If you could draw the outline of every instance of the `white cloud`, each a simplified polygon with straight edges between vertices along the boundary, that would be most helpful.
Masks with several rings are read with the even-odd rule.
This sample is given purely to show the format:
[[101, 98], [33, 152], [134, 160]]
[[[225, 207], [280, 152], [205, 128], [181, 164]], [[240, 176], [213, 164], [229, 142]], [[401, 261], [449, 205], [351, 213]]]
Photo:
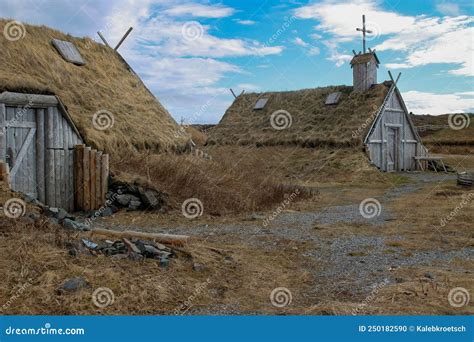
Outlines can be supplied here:
[[207, 5], [196, 3], [186, 3], [188, 4], [177, 5], [167, 9], [164, 12], [164, 14], [177, 17], [183, 16], [187, 15], [195, 17], [216, 18], [221, 18], [230, 16], [235, 13], [234, 9], [229, 7], [218, 5]]
[[337, 67], [339, 67], [350, 61], [352, 58], [352, 56], [347, 54], [341, 53], [338, 49], [338, 44], [333, 41], [323, 41], [322, 43], [325, 45], [328, 51], [328, 55], [327, 59], [335, 63]]
[[455, 3], [440, 3], [436, 5], [436, 9], [441, 13], [445, 15], [453, 16], [457, 16], [461, 14], [460, 13], [459, 5]]
[[247, 26], [256, 24], [256, 22], [252, 20], [236, 20], [236, 22], [242, 25], [247, 25]]
[[296, 37], [293, 41], [295, 44], [303, 47], [307, 47], [310, 45], [304, 41], [304, 40], [299, 37]]
[[307, 55], [312, 56], [318, 55], [320, 53], [320, 49], [318, 47], [310, 45], [309, 43], [305, 42], [302, 38], [298, 37], [296, 37], [293, 41], [293, 43], [297, 45], [302, 47]]
[[[332, 36], [337, 50], [342, 43], [355, 41], [361, 34], [354, 29], [361, 26], [361, 18], [362, 14], [366, 15], [368, 29], [374, 32], [368, 36], [368, 43], [380, 51], [387, 50], [399, 51], [404, 54], [403, 62], [389, 63], [389, 67], [413, 67], [436, 63], [456, 64], [450, 72], [456, 75], [474, 75], [472, 57], [474, 53], [474, 45], [472, 39], [474, 35], [472, 24], [474, 19], [466, 16], [446, 17], [430, 17], [425, 15], [413, 16], [402, 15], [393, 11], [381, 9], [377, 2], [366, 0], [357, 0], [350, 2], [340, 2], [328, 1], [301, 7], [296, 10], [296, 16], [303, 19], [314, 19], [320, 23], [314, 28], [319, 31], [328, 33]], [[333, 57], [337, 61], [341, 60]]]
[[474, 99], [473, 92], [468, 92], [448, 94], [439, 94], [415, 91], [403, 92], [403, 97], [407, 105], [409, 111], [411, 111], [416, 114], [426, 114], [437, 115], [449, 113], [470, 112], [474, 111]]
[[247, 83], [237, 84], [237, 89], [241, 90], [239, 91], [245, 90], [245, 92], [248, 92], [260, 90], [260, 87], [254, 84]]

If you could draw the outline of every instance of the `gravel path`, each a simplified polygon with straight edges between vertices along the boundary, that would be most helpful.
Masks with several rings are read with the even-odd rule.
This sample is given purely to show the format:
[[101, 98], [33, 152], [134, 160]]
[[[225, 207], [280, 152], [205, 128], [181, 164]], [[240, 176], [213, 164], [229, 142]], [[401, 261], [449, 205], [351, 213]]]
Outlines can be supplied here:
[[[362, 298], [369, 293], [374, 284], [385, 282], [397, 282], [391, 270], [404, 266], [427, 266], [439, 263], [445, 264], [454, 258], [474, 259], [474, 247], [449, 252], [436, 250], [415, 252], [409, 256], [403, 255], [400, 248], [386, 246], [384, 237], [360, 235], [347, 235], [339, 237], [323, 237], [314, 229], [315, 225], [322, 224], [328, 225], [340, 222], [350, 224], [367, 224], [382, 228], [386, 221], [397, 219], [384, 205], [405, 194], [417, 191], [427, 183], [456, 179], [456, 175], [446, 174], [406, 174], [413, 182], [391, 188], [382, 195], [376, 198], [381, 205], [379, 215], [369, 219], [362, 216], [359, 207], [360, 203], [327, 207], [323, 210], [312, 212], [285, 212], [280, 214], [265, 227], [263, 223], [264, 217], [253, 217], [254, 221], [243, 224], [207, 225], [167, 228], [154, 227], [147, 229], [132, 227], [112, 227], [119, 230], [129, 229], [180, 234], [188, 234], [205, 238], [227, 235], [232, 235], [232, 239], [266, 250], [276, 248], [278, 240], [312, 243], [313, 247], [305, 251], [303, 255], [309, 258], [314, 265], [314, 270], [307, 270], [313, 273], [315, 281], [313, 294], [330, 291], [335, 296], [344, 291]], [[221, 308], [216, 312], [235, 314], [239, 310], [235, 308]], [[387, 254], [387, 248], [392, 251]], [[306, 296], [313, 296], [309, 292]], [[333, 284], [333, 288], [327, 287]]]

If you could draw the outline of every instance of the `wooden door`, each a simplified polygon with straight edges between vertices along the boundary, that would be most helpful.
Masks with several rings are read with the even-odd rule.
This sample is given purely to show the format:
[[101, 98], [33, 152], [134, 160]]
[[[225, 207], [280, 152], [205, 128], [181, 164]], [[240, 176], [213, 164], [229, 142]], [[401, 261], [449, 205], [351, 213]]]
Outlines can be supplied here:
[[26, 194], [37, 199], [36, 159], [36, 146], [35, 141], [36, 131], [35, 110], [27, 107], [6, 107], [5, 126], [5, 161], [9, 164], [12, 189]]
[[399, 171], [398, 163], [399, 165], [398, 144], [398, 129], [391, 127], [387, 127], [387, 156], [386, 161], [387, 159], [387, 166], [386, 170], [390, 172]]

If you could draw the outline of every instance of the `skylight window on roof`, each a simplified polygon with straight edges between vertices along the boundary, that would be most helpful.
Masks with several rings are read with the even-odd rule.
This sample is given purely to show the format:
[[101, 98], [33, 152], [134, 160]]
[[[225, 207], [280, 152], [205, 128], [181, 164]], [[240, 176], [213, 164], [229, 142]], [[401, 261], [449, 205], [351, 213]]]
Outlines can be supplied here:
[[325, 103], [326, 105], [330, 105], [337, 104], [338, 103], [340, 98], [342, 94], [341, 92], [335, 92], [330, 94], [329, 94], [326, 99]]
[[258, 99], [254, 107], [254, 110], [259, 110], [263, 109], [268, 101], [268, 98], [262, 98]]
[[81, 66], [86, 64], [79, 52], [73, 43], [56, 39], [52, 39], [51, 43], [65, 60], [76, 65], [77, 65]]

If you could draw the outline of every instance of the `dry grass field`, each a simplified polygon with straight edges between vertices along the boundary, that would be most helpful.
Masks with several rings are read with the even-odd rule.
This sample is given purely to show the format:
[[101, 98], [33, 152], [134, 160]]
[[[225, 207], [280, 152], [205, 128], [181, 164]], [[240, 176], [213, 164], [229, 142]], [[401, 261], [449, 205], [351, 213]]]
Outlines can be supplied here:
[[[2, 254], [0, 269], [4, 277], [0, 289], [0, 301], [9, 305], [3, 308], [5, 314], [273, 314], [320, 315], [383, 314], [411, 315], [416, 314], [474, 314], [472, 302], [457, 308], [449, 303], [449, 292], [460, 286], [472, 293], [472, 283], [474, 238], [472, 228], [474, 190], [457, 187], [453, 176], [440, 173], [383, 174], [371, 169], [363, 157], [344, 150], [291, 149], [287, 147], [241, 148], [211, 146], [205, 150], [213, 160], [184, 156], [147, 156], [139, 161], [128, 157], [116, 164], [117, 172], [124, 176], [137, 175], [141, 180], [174, 193], [181, 187], [189, 188], [191, 192], [170, 196], [171, 207], [168, 213], [123, 211], [95, 222], [94, 226], [118, 230], [186, 234], [193, 237], [170, 262], [169, 268], [162, 268], [158, 260], [146, 259], [142, 261], [120, 260], [86, 252], [71, 256], [67, 247], [85, 238], [97, 241], [98, 237], [87, 232], [71, 232], [40, 219], [1, 219], [0, 243]], [[187, 196], [195, 196], [203, 200], [203, 215], [191, 220], [181, 214], [180, 201]], [[114, 303], [104, 308], [96, 307], [92, 301], [93, 291], [100, 287], [110, 288], [114, 294]], [[67, 280], [79, 276], [86, 278], [88, 286], [74, 293], [60, 293], [56, 290]], [[369, 219], [362, 217], [358, 207], [368, 197], [379, 200], [379, 215]], [[459, 168], [474, 170], [473, 155], [450, 156]], [[272, 304], [272, 291], [285, 288], [282, 306]], [[298, 189], [302, 189], [289, 203], [284, 201]], [[203, 265], [198, 269], [192, 266], [196, 263]], [[205, 192], [213, 184], [212, 191]]]

